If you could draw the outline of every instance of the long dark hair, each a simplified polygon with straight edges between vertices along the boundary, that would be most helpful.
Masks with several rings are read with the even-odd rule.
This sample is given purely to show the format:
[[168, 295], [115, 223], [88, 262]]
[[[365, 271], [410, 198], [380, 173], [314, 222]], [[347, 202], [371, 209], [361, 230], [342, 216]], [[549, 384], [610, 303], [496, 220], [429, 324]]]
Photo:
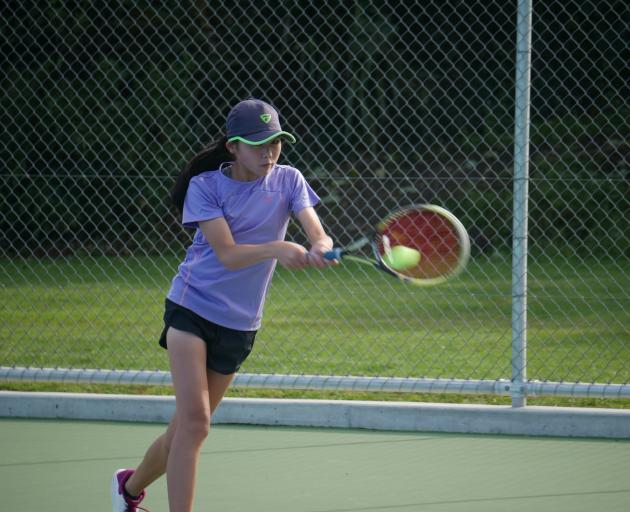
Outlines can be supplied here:
[[187, 162], [177, 177], [170, 194], [172, 202], [180, 213], [182, 212], [185, 198], [191, 178], [205, 171], [217, 170], [223, 162], [233, 161], [233, 157], [226, 148], [227, 137], [223, 136], [204, 148]]

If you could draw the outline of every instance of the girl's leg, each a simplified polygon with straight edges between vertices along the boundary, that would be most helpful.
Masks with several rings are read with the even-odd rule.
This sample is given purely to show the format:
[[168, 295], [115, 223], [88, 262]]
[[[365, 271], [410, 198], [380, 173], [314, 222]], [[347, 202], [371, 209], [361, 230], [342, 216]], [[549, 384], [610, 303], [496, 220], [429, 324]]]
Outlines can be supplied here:
[[125, 486], [126, 492], [132, 496], [138, 496], [142, 491], [166, 472], [166, 468], [169, 450], [176, 427], [176, 414], [174, 414], [165, 433], [158, 437], [149, 448], [140, 464], [126, 482]]
[[169, 502], [171, 512], [191, 512], [194, 494], [194, 489], [199, 451], [209, 431], [210, 413], [210, 404], [206, 368], [206, 346], [204, 341], [192, 334], [177, 330], [171, 327], [167, 333], [168, 352], [171, 372], [176, 398], [175, 426], [168, 456], [166, 467]]
[[226, 375], [209, 369], [207, 371], [207, 381], [209, 393], [211, 414], [212, 416], [225, 394], [235, 375], [234, 373]]
[[[130, 478], [127, 481], [125, 487], [128, 493], [132, 496], [137, 496], [147, 487], [165, 473], [171, 444], [176, 427], [177, 414], [175, 414], [171, 420], [166, 432], [156, 439], [147, 451], [142, 461]], [[210, 403], [211, 416], [221, 401], [235, 374], [225, 375], [221, 374], [212, 370], [207, 370], [207, 379]]]
[[[133, 496], [137, 496], [147, 487], [167, 471], [167, 463], [173, 439], [178, 428], [179, 406], [170, 422], [166, 432], [156, 439], [147, 451], [141, 463], [125, 484], [126, 491]], [[205, 377], [207, 386], [208, 398], [207, 404], [212, 415], [216, 410], [235, 374], [224, 375], [214, 371], [205, 369], [205, 351], [202, 360], [204, 364]], [[171, 336], [184, 337], [189, 336], [196, 340], [197, 338], [190, 334], [173, 329], [169, 331], [169, 347], [178, 342], [171, 343]], [[180, 403], [179, 397], [176, 403]], [[173, 376], [174, 384], [176, 378]], [[179, 394], [176, 387], [176, 394]]]

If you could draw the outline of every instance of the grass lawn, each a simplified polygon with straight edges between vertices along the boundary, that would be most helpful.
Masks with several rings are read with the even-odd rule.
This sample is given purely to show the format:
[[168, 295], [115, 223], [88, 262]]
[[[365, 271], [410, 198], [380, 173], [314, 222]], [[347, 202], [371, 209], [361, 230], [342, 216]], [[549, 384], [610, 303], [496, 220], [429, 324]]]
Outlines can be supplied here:
[[[474, 258], [463, 275], [449, 283], [429, 289], [405, 285], [367, 267], [349, 263], [333, 269], [291, 272], [278, 268], [267, 301], [264, 325], [258, 335], [254, 352], [243, 368], [243, 372], [349, 375], [365, 375], [487, 379], [510, 378], [511, 366], [511, 273], [509, 255]], [[134, 369], [168, 369], [165, 352], [156, 345], [162, 326], [163, 300], [178, 261], [170, 258], [74, 258], [62, 260], [2, 260], [0, 276], [0, 365]], [[528, 329], [528, 378], [540, 380], [626, 383], [630, 381], [630, 273], [621, 266], [602, 262], [531, 257], [529, 266]]]

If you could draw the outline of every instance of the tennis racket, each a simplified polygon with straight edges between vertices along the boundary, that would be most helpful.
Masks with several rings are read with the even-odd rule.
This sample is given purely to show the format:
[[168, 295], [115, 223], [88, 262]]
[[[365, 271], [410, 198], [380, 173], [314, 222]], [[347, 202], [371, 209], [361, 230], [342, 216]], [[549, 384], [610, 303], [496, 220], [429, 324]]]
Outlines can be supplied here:
[[[394, 212], [378, 223], [374, 230], [344, 248], [336, 248], [323, 254], [326, 259], [348, 260], [369, 264], [407, 283], [418, 285], [433, 285], [441, 283], [457, 275], [466, 267], [470, 254], [470, 241], [466, 230], [462, 224], [452, 213], [441, 207], [433, 205], [415, 205]], [[371, 244], [374, 260], [360, 257], [353, 254], [367, 246]], [[394, 258], [402, 253], [404, 258]]]

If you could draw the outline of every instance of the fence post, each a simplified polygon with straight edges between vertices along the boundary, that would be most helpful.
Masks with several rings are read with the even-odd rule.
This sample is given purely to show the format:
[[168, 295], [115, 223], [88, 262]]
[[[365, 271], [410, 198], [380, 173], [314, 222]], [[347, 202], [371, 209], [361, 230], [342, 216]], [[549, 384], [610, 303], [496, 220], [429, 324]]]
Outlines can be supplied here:
[[526, 406], [527, 326], [527, 251], [528, 217], [529, 148], [531, 45], [532, 13], [532, 0], [518, 0], [515, 82], [514, 180], [513, 191], [513, 246], [512, 269], [512, 375], [511, 398], [513, 408]]

